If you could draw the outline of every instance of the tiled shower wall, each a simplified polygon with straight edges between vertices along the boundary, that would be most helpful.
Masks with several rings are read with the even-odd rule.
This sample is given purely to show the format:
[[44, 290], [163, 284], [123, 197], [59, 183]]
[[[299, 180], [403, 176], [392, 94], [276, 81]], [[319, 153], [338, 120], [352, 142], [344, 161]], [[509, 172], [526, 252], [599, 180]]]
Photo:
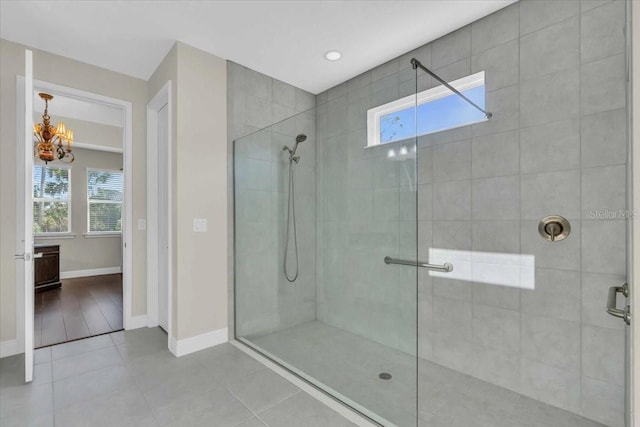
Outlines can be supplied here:
[[[535, 256], [535, 290], [430, 277], [421, 270], [419, 281], [418, 352], [421, 357], [612, 426], [624, 425], [624, 323], [604, 313], [608, 287], [621, 284], [626, 278], [626, 223], [616, 212], [626, 208], [627, 143], [626, 138], [625, 1], [553, 1], [523, 0], [414, 51], [318, 95], [317, 130], [318, 142], [318, 319], [405, 351], [411, 351], [411, 313], [410, 271], [381, 264], [383, 254], [411, 257], [411, 230], [415, 231], [415, 194], [410, 184], [413, 161], [391, 162], [380, 152], [362, 148], [366, 145], [366, 110], [412, 93], [415, 85], [408, 61], [413, 55], [448, 81], [484, 70], [486, 74], [487, 108], [495, 114], [490, 121], [420, 138], [418, 154], [418, 237], [420, 258], [427, 259], [429, 248], [530, 255]], [[553, 244], [543, 240], [536, 231], [539, 219], [556, 213], [569, 219], [573, 230], [568, 239]], [[419, 91], [436, 85], [421, 72], [417, 84]], [[395, 323], [383, 323], [382, 319], [396, 319]], [[397, 288], [389, 274], [396, 274]]]
[[[316, 319], [315, 260], [315, 128], [314, 95], [234, 63], [228, 61], [228, 120], [230, 157], [234, 140], [238, 140], [235, 146], [235, 160], [231, 157], [228, 164], [235, 166], [236, 186], [229, 189], [232, 197], [235, 189], [235, 208], [230, 197], [231, 217], [235, 222], [235, 259], [235, 269], [230, 275], [235, 281], [235, 304], [233, 283], [230, 287], [230, 307], [235, 308], [238, 323], [234, 325], [237, 336], [259, 335]], [[286, 154], [281, 150], [284, 145], [293, 146], [297, 133], [305, 133], [310, 138], [297, 150], [302, 160], [295, 166], [296, 182], [297, 224], [300, 258], [300, 275], [295, 284], [288, 284], [282, 272], [287, 206], [288, 163]], [[233, 170], [229, 170], [230, 185], [234, 185]]]

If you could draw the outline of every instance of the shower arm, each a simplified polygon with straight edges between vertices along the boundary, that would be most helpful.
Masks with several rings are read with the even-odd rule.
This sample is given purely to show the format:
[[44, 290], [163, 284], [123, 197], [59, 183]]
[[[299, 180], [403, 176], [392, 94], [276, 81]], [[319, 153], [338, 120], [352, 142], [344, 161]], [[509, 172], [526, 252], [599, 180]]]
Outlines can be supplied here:
[[459, 96], [471, 105], [483, 113], [487, 119], [491, 118], [493, 114], [490, 112], [486, 111], [468, 98], [455, 88], [443, 79], [427, 68], [418, 60], [416, 58], [412, 58], [411, 61], [412, 67], [414, 70], [419, 68], [434, 78], [450, 90]]

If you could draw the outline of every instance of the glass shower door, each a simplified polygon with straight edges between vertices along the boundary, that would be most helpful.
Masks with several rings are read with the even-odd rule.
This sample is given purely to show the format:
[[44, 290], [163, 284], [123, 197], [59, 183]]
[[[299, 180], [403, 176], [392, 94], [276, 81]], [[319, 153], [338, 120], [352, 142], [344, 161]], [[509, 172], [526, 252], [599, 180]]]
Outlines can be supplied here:
[[372, 108], [403, 97], [415, 101], [415, 71], [406, 63], [400, 71], [373, 79], [370, 73], [362, 76], [361, 82], [308, 111], [235, 141], [234, 151], [235, 215], [235, 327], [236, 338], [365, 416], [385, 426], [417, 426], [417, 190], [417, 158], [415, 132], [388, 143], [368, 147], [367, 114]]
[[[354, 407], [383, 425], [413, 426], [417, 424], [417, 224], [417, 158], [415, 134], [400, 135], [392, 141], [384, 141], [384, 136], [399, 129], [378, 128], [379, 134], [373, 133], [369, 111], [401, 97], [409, 97], [410, 106], [415, 103], [415, 73], [407, 63], [394, 73], [378, 74], [366, 73], [353, 80], [340, 95], [331, 93], [327, 102], [317, 106], [318, 146], [318, 319], [344, 333], [343, 358], [335, 373], [341, 377], [336, 388]], [[409, 260], [404, 266], [392, 260]]]

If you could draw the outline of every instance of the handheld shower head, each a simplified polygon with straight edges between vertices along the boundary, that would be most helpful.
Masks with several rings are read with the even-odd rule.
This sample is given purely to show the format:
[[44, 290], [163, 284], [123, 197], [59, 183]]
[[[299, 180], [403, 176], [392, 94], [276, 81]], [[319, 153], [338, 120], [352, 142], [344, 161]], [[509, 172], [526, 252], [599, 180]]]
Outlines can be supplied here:
[[283, 151], [287, 151], [289, 154], [289, 161], [293, 160], [297, 163], [299, 159], [299, 156], [295, 156], [297, 149], [298, 145], [302, 142], [304, 142], [307, 138], [308, 137], [304, 134], [298, 134], [295, 139], [296, 143], [292, 149], [287, 146], [283, 146]]

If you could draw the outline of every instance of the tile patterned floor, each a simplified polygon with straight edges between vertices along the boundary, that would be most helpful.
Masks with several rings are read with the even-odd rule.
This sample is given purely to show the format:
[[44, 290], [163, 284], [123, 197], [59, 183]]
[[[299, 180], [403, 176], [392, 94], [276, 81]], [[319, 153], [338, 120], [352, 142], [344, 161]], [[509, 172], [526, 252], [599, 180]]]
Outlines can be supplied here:
[[[603, 425], [574, 414], [422, 359], [416, 367], [415, 359], [406, 354], [337, 328], [315, 321], [267, 335], [249, 338], [251, 342], [288, 363], [302, 370], [324, 384], [399, 426], [415, 426], [416, 378], [418, 382], [418, 426], [425, 427], [603, 427]], [[378, 372], [391, 372], [394, 378], [390, 381], [382, 381], [377, 378]]]
[[116, 426], [121, 427], [197, 426], [290, 427], [339, 427], [353, 424], [230, 344], [225, 344], [176, 359], [167, 349], [167, 335], [158, 328], [122, 331], [36, 350], [36, 362], [33, 384], [23, 384], [23, 363], [21, 355], [0, 359], [0, 426], [5, 427], [29, 426], [86, 427]]

